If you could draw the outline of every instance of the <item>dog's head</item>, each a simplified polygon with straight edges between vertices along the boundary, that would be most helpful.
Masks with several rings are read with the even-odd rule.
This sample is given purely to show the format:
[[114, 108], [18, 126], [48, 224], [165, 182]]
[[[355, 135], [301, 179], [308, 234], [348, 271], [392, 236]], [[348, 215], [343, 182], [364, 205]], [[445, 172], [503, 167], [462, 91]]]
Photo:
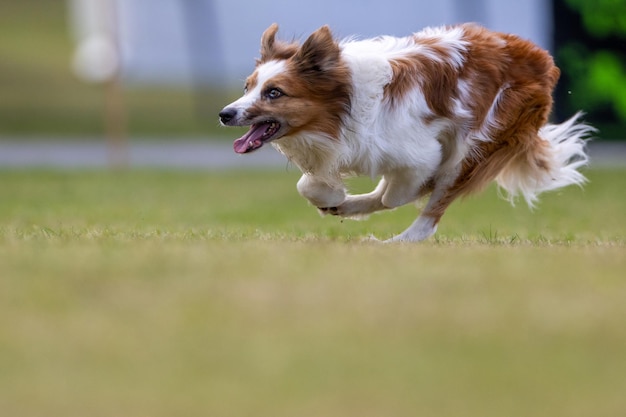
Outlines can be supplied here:
[[301, 46], [276, 40], [278, 25], [274, 24], [264, 32], [261, 42], [261, 57], [257, 61], [255, 70], [246, 80], [243, 96], [223, 109], [219, 114], [221, 124], [228, 126], [251, 126], [250, 130], [242, 137], [234, 142], [234, 150], [238, 153], [246, 153], [257, 149], [271, 141], [307, 131], [324, 134], [332, 138], [337, 137], [345, 114], [349, 111], [351, 91], [350, 72], [342, 61], [340, 45], [334, 40], [329, 28], [325, 26], [313, 33]]

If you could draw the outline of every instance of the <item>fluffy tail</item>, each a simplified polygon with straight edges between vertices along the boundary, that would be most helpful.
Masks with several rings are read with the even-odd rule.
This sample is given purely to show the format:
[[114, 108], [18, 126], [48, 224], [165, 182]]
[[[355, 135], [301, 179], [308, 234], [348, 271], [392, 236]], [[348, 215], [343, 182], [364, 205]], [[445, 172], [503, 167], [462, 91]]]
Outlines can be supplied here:
[[529, 206], [533, 207], [540, 193], [573, 184], [580, 185], [586, 182], [586, 178], [577, 170], [588, 163], [588, 157], [585, 152], [585, 142], [596, 129], [579, 121], [583, 113], [579, 113], [568, 120], [558, 125], [548, 124], [541, 128], [538, 133], [539, 139], [518, 155], [502, 170], [496, 178], [496, 182], [506, 193], [505, 198], [513, 204], [517, 196], [521, 194]]

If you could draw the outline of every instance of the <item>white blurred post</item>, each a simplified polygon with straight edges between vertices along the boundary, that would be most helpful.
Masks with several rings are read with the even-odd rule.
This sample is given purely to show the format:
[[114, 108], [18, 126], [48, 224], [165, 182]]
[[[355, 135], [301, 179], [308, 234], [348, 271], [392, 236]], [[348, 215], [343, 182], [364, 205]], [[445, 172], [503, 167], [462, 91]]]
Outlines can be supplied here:
[[78, 44], [73, 61], [73, 68], [76, 74], [83, 80], [87, 82], [101, 84], [104, 91], [104, 118], [105, 134], [109, 151], [109, 159], [111, 166], [118, 168], [128, 166], [128, 153], [127, 120], [121, 81], [121, 57], [119, 45], [116, 0], [69, 0], [69, 7], [74, 35]]

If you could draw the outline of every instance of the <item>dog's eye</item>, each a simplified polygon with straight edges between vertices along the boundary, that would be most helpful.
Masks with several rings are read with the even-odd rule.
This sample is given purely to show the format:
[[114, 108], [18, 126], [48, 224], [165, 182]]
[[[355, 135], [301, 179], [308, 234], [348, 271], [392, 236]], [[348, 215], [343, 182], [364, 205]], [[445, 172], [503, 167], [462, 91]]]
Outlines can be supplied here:
[[266, 94], [266, 96], [270, 99], [275, 99], [280, 97], [284, 94], [279, 89], [273, 88], [269, 90], [268, 90]]
[[247, 94], [248, 92], [248, 87], [246, 84], [243, 89], [244, 94]]

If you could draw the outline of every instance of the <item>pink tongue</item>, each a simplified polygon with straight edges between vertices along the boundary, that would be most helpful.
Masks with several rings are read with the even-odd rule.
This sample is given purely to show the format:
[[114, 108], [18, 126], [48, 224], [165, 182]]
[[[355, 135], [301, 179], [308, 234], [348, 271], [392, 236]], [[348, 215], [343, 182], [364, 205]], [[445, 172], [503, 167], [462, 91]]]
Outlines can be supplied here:
[[244, 135], [240, 138], [234, 141], [233, 147], [235, 152], [241, 154], [246, 153], [259, 148], [263, 145], [262, 137], [265, 132], [267, 128], [267, 123], [261, 123], [252, 125], [249, 131]]

